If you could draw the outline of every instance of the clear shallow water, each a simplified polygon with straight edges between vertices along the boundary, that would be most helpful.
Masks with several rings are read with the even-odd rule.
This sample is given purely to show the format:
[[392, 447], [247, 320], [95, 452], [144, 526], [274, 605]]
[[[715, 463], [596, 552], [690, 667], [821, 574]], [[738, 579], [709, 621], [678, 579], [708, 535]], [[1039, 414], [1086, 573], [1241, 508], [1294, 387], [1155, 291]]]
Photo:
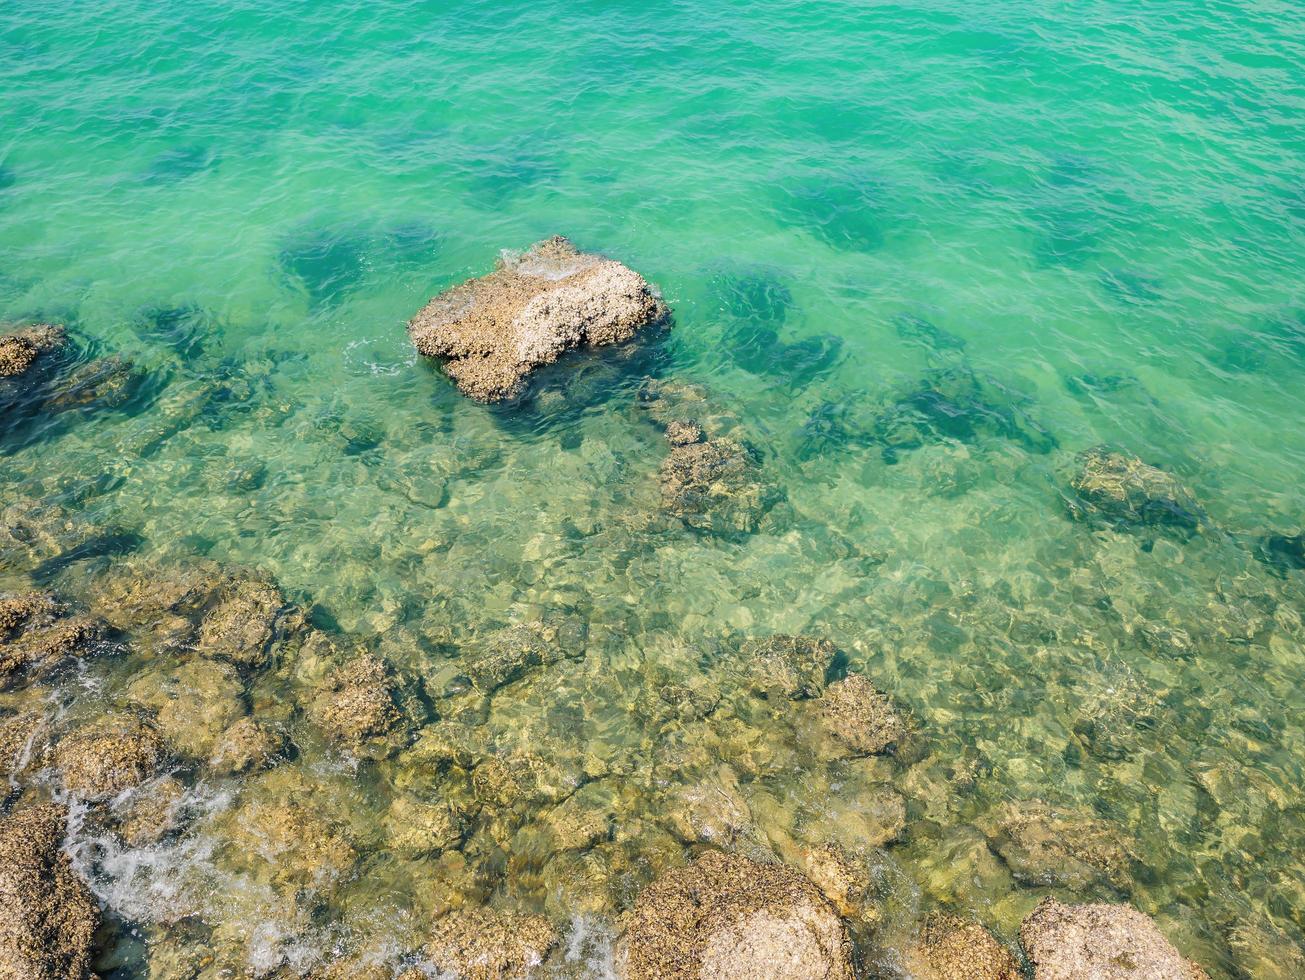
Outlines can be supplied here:
[[[143, 539], [128, 563], [197, 555], [262, 569], [316, 615], [439, 690], [459, 670], [459, 648], [490, 629], [566, 608], [588, 624], [587, 656], [496, 700], [487, 729], [502, 744], [539, 734], [641, 773], [667, 736], [630, 706], [657, 671], [738, 688], [725, 649], [742, 636], [795, 631], [827, 636], [916, 718], [928, 760], [890, 774], [909, 802], [906, 830], [888, 849], [906, 910], [942, 903], [977, 915], [1008, 938], [1039, 895], [1002, 872], [957, 875], [974, 825], [1003, 800], [1043, 799], [1104, 818], [1133, 840], [1144, 868], [1127, 893], [1217, 975], [1273, 976], [1240, 939], [1250, 929], [1298, 945], [1305, 922], [1302, 796], [1303, 573], [1277, 574], [1253, 556], [1260, 535], [1302, 530], [1305, 220], [1305, 16], [1290, 4], [1055, 5], [569, 4], [193, 5], [23, 3], [0, 14], [0, 320], [54, 319], [150, 371], [154, 386], [124, 410], [6, 434], [0, 479], [5, 501], [55, 497], [92, 525], [131, 528]], [[516, 414], [470, 404], [408, 348], [402, 324], [437, 289], [488, 269], [497, 251], [557, 232], [624, 260], [662, 288], [677, 323], [653, 354], [621, 370], [599, 360], [559, 372]], [[786, 516], [751, 537], [707, 537], [657, 521], [657, 471], [666, 449], [634, 398], [647, 369], [708, 388], [713, 408], [763, 452], [765, 474], [787, 495]], [[1066, 517], [1074, 453], [1107, 441], [1180, 475], [1218, 529], [1189, 539], [1095, 529]], [[283, 941], [246, 944], [259, 964], [324, 944], [403, 947], [443, 865], [378, 856], [310, 921], [285, 921]], [[885, 457], [873, 421], [934, 368], [960, 365], [986, 379], [991, 404], [1025, 413], [1024, 439], [981, 431]], [[772, 769], [725, 757], [771, 841], [857, 795], [802, 757]], [[355, 777], [293, 717], [302, 771], [354, 815], [361, 854], [385, 850], [377, 829], [395, 788], [372, 766]], [[627, 894], [592, 910], [560, 884], [569, 867], [506, 863], [479, 890], [501, 904], [610, 917]], [[203, 882], [202, 918], [258, 921], [265, 907], [211, 898], [254, 892], [247, 873]], [[652, 820], [661, 785], [628, 776], [604, 781], [624, 827]], [[125, 902], [131, 857], [96, 867], [102, 894], [131, 923], [165, 918], [154, 903]], [[143, 875], [202, 874], [204, 820]], [[630, 831], [631, 882], [683, 856], [659, 836]], [[131, 657], [98, 667], [92, 693], [60, 695], [88, 713], [131, 681]], [[977, 760], [974, 784], [927, 793], [918, 784], [958, 759]], [[1106, 718], [1123, 751], [1087, 751], [1083, 720]], [[913, 911], [866, 944], [883, 967]], [[290, 696], [282, 678], [249, 681], [273, 703]], [[1182, 657], [1154, 639], [1162, 626], [1190, 637]], [[118, 974], [139, 975], [138, 950], [125, 943]], [[263, 793], [236, 780], [212, 793]]]

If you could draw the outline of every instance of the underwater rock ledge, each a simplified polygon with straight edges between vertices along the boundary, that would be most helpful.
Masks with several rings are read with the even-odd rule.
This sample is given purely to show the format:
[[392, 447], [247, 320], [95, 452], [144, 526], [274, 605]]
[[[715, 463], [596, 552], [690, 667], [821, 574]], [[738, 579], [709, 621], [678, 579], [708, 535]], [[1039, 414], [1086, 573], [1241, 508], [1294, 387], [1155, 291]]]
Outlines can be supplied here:
[[493, 273], [467, 281], [436, 296], [408, 322], [409, 337], [420, 354], [443, 360], [445, 371], [463, 393], [481, 402], [497, 402], [520, 396], [531, 373], [581, 346], [598, 347], [627, 342], [645, 327], [666, 321], [670, 311], [644, 277], [618, 262], [592, 253], [579, 252], [568, 239], [557, 236], [536, 243], [520, 255], [504, 254]]

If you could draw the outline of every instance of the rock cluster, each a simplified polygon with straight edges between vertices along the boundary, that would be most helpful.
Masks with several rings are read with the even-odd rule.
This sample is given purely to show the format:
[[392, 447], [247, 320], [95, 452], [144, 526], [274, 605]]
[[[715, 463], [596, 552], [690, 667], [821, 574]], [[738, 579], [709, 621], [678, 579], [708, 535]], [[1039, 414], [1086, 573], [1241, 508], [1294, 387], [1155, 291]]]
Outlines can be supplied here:
[[51, 670], [69, 658], [91, 656], [100, 649], [104, 634], [103, 625], [84, 616], [67, 616], [67, 608], [52, 596], [42, 593], [26, 593], [0, 599], [0, 688], [15, 686], [21, 682], [31, 680]]
[[566, 352], [583, 346], [598, 347], [629, 341], [641, 328], [666, 320], [668, 310], [647, 281], [624, 265], [598, 255], [580, 252], [565, 238], [555, 237], [536, 243], [519, 256], [504, 256], [493, 273], [467, 281], [438, 295], [408, 323], [409, 335], [420, 354], [444, 360], [444, 369], [464, 394], [483, 402], [502, 401], [522, 394], [528, 376], [541, 366], [554, 362]]

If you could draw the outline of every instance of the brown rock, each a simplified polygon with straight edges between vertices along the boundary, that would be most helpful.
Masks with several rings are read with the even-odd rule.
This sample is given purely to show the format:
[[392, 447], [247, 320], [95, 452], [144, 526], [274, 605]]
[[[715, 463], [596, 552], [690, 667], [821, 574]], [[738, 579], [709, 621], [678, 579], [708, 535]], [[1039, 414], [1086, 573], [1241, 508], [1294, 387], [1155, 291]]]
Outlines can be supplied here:
[[1012, 953], [998, 942], [987, 929], [977, 923], [942, 913], [932, 913], [926, 920], [917, 943], [907, 954], [907, 964], [910, 975], [918, 980], [1019, 980], [1020, 974], [1018, 963]]
[[712, 978], [716, 980], [852, 980], [851, 943], [834, 908], [811, 882], [793, 869], [781, 864], [760, 864], [742, 857], [709, 850], [687, 867], [665, 873], [641, 893], [626, 918], [616, 954], [626, 980], [669, 980], [673, 978]]
[[473, 907], [452, 912], [435, 921], [425, 953], [442, 975], [449, 974], [466, 980], [513, 980], [526, 977], [539, 965], [558, 942], [558, 934], [549, 921], [540, 915], [531, 916], [499, 911], [483, 907]]
[[888, 750], [907, 734], [906, 724], [887, 696], [877, 690], [867, 677], [857, 674], [852, 674], [828, 686], [820, 703], [821, 721], [831, 736], [853, 754], [866, 755], [882, 753]]
[[107, 718], [82, 728], [60, 741], [54, 749], [54, 763], [68, 792], [87, 799], [103, 799], [140, 784], [157, 770], [165, 755], [164, 742], [154, 728], [133, 715], [123, 715]]
[[1172, 475], [1130, 454], [1097, 446], [1078, 455], [1079, 470], [1070, 482], [1079, 499], [1071, 509], [1082, 516], [1097, 516], [1120, 525], [1153, 525], [1194, 529], [1206, 519], [1203, 510], [1188, 490]]
[[0, 377], [16, 377], [24, 374], [43, 353], [59, 348], [67, 341], [63, 327], [46, 324], [38, 324], [0, 337]]
[[100, 914], [88, 889], [72, 869], [69, 858], [60, 852], [67, 812], [61, 806], [47, 805], [22, 810], [0, 820], [0, 976], [7, 980], [85, 980], [89, 977], [93, 938]]
[[701, 442], [703, 438], [703, 430], [696, 422], [688, 420], [677, 420], [669, 423], [666, 428], [665, 435], [672, 446], [684, 446]]
[[318, 724], [336, 742], [356, 747], [373, 738], [386, 736], [400, 721], [402, 717], [395, 703], [393, 683], [386, 664], [370, 654], [363, 654], [348, 662], [332, 674], [311, 705], [311, 714]]
[[1125, 893], [1132, 885], [1133, 855], [1114, 828], [1100, 819], [1053, 808], [1040, 801], [1012, 801], [1002, 806], [978, 823], [993, 850], [1001, 857], [1017, 880], [1029, 885], [1058, 885], [1080, 891], [1103, 882]]
[[828, 640], [812, 637], [777, 634], [746, 643], [743, 648], [744, 667], [751, 687], [756, 693], [770, 697], [795, 699], [817, 697], [824, 692], [827, 673], [837, 652], [835, 645]]
[[1183, 957], [1160, 932], [1152, 920], [1129, 906], [1117, 904], [1066, 905], [1048, 897], [1025, 919], [1021, 927], [1021, 941], [1035, 967], [1035, 980], [1209, 980], [1205, 971]]
[[247, 716], [238, 720], [225, 731], [218, 740], [209, 764], [217, 772], [232, 775], [239, 775], [269, 766], [285, 751], [286, 744], [284, 735], [279, 731], [262, 724]]
[[781, 494], [764, 480], [755, 453], [740, 443], [730, 438], [717, 438], [706, 441], [675, 445], [661, 465], [659, 477], [663, 509], [693, 528], [720, 533], [751, 533], [758, 530], [764, 517], [781, 498]]
[[578, 252], [566, 238], [556, 237], [536, 243], [520, 256], [502, 258], [493, 273], [465, 282], [437, 296], [408, 323], [409, 335], [420, 354], [443, 359], [445, 370], [464, 394], [483, 402], [499, 401], [520, 395], [530, 374], [539, 367], [553, 362], [566, 352], [582, 346], [597, 347], [626, 342], [644, 327], [667, 319], [668, 309], [643, 278], [620, 263], [592, 254]]

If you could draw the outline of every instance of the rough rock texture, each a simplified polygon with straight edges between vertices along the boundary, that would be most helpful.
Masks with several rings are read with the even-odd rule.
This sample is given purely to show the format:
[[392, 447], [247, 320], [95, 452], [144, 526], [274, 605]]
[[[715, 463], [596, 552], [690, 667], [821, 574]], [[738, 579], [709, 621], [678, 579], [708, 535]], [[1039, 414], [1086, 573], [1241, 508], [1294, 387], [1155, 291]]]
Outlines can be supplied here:
[[0, 977], [4, 980], [83, 980], [90, 977], [91, 945], [100, 914], [86, 885], [74, 874], [68, 858], [60, 852], [67, 812], [61, 806], [47, 805], [22, 810], [0, 820]]
[[943, 913], [933, 913], [926, 920], [918, 940], [906, 957], [909, 974], [917, 980], [1019, 980], [1021, 974], [1015, 957], [980, 924]]
[[517, 680], [533, 669], [550, 665], [565, 659], [577, 659], [585, 653], [583, 631], [564, 621], [560, 624], [538, 623], [510, 627], [497, 631], [465, 653], [464, 671], [478, 689], [490, 694], [500, 687]]
[[1076, 514], [1099, 517], [1109, 522], [1126, 526], [1144, 525], [1196, 529], [1205, 519], [1204, 511], [1188, 491], [1174, 476], [1147, 463], [1133, 455], [1099, 446], [1080, 453], [1077, 458], [1079, 469], [1069, 482], [1079, 499], [1072, 509]]
[[170, 744], [180, 752], [195, 759], [207, 759], [212, 753], [221, 734], [245, 714], [244, 687], [235, 668], [226, 662], [195, 657], [176, 666], [142, 672], [127, 688], [127, 698], [155, 712], [160, 730], [167, 732]]
[[532, 969], [541, 963], [558, 941], [558, 934], [549, 921], [541, 916], [531, 916], [502, 912], [483, 907], [457, 910], [435, 921], [425, 954], [441, 973], [459, 977], [463, 980], [503, 980], [526, 977]]
[[156, 843], [178, 826], [178, 819], [185, 792], [184, 786], [172, 776], [165, 776], [141, 788], [118, 827], [118, 833], [127, 844], [135, 848]]
[[722, 533], [751, 533], [757, 531], [763, 518], [780, 499], [780, 493], [763, 479], [757, 459], [751, 450], [733, 439], [717, 438], [706, 441], [676, 444], [661, 465], [659, 476], [663, 509], [693, 528]]
[[852, 980], [851, 943], [834, 908], [811, 882], [784, 864], [760, 864], [742, 857], [709, 850], [687, 867], [665, 873], [641, 893], [626, 918], [616, 957], [627, 980], [662, 980], [680, 977], [722, 980]]
[[58, 742], [54, 750], [54, 763], [68, 792], [87, 799], [103, 799], [140, 784], [155, 772], [166, 754], [163, 740], [154, 728], [131, 714], [104, 719], [81, 729]]
[[66, 343], [66, 334], [61, 326], [38, 324], [0, 337], [0, 377], [16, 377], [24, 374], [43, 353], [56, 349]]
[[286, 746], [284, 734], [276, 729], [262, 724], [247, 716], [238, 720], [223, 733], [218, 740], [209, 761], [210, 767], [220, 774], [238, 775], [270, 766], [284, 753]]
[[444, 368], [463, 393], [485, 403], [519, 396], [530, 373], [580, 346], [598, 347], [629, 341], [643, 327], [664, 320], [669, 311], [644, 278], [619, 263], [594, 254], [578, 252], [566, 238], [555, 237], [533, 244], [522, 256], [504, 256], [493, 273], [465, 282], [437, 296], [409, 322], [409, 335], [420, 354], [444, 359]]
[[672, 446], [684, 446], [701, 442], [703, 438], [703, 430], [696, 422], [689, 420], [679, 420], [668, 423], [664, 434]]
[[818, 697], [824, 692], [827, 674], [837, 653], [834, 643], [822, 638], [776, 634], [744, 643], [742, 653], [749, 684], [754, 692], [769, 697], [794, 699]]
[[370, 739], [384, 736], [399, 724], [401, 716], [395, 703], [393, 682], [385, 663], [370, 654], [363, 654], [343, 666], [332, 674], [311, 705], [310, 713], [319, 726], [336, 742], [352, 746], [360, 746]]
[[1132, 885], [1134, 857], [1112, 826], [1096, 818], [1055, 809], [1040, 801], [1011, 801], [987, 816], [977, 824], [987, 837], [991, 848], [1000, 856], [1018, 880], [1029, 885], [1058, 885], [1080, 891], [1103, 883], [1125, 893]]
[[1048, 897], [1025, 919], [1021, 927], [1021, 941], [1035, 967], [1035, 980], [1208, 980], [1205, 970], [1182, 957], [1147, 916], [1125, 905], [1107, 904], [1067, 905]]
[[28, 593], [0, 599], [0, 687], [9, 687], [55, 667], [66, 658], [88, 656], [96, 651], [104, 634], [101, 624], [81, 616], [65, 617], [66, 608], [49, 595], [41, 593]]
[[279, 619], [286, 606], [284, 598], [274, 585], [256, 577], [237, 577], [227, 585], [217, 603], [205, 616], [200, 627], [199, 650], [207, 655], [223, 656], [241, 666], [259, 666], [265, 662], [269, 646], [274, 638]]
[[870, 865], [836, 842], [831, 841], [817, 847], [805, 849], [802, 855], [802, 863], [809, 878], [825, 895], [844, 918], [854, 921], [873, 922], [879, 917], [875, 906], [874, 883]]
[[416, 857], [433, 856], [458, 845], [464, 832], [464, 823], [459, 813], [444, 803], [428, 803], [400, 796], [393, 800], [382, 822], [391, 847], [403, 854]]
[[44, 716], [36, 711], [21, 711], [11, 715], [0, 715], [0, 776], [11, 777], [24, 770], [29, 763], [43, 733], [46, 722]]
[[832, 738], [853, 754], [866, 755], [882, 753], [888, 750], [907, 734], [906, 724], [888, 697], [876, 689], [869, 679], [859, 674], [852, 674], [829, 685], [821, 699], [820, 710], [822, 722]]

